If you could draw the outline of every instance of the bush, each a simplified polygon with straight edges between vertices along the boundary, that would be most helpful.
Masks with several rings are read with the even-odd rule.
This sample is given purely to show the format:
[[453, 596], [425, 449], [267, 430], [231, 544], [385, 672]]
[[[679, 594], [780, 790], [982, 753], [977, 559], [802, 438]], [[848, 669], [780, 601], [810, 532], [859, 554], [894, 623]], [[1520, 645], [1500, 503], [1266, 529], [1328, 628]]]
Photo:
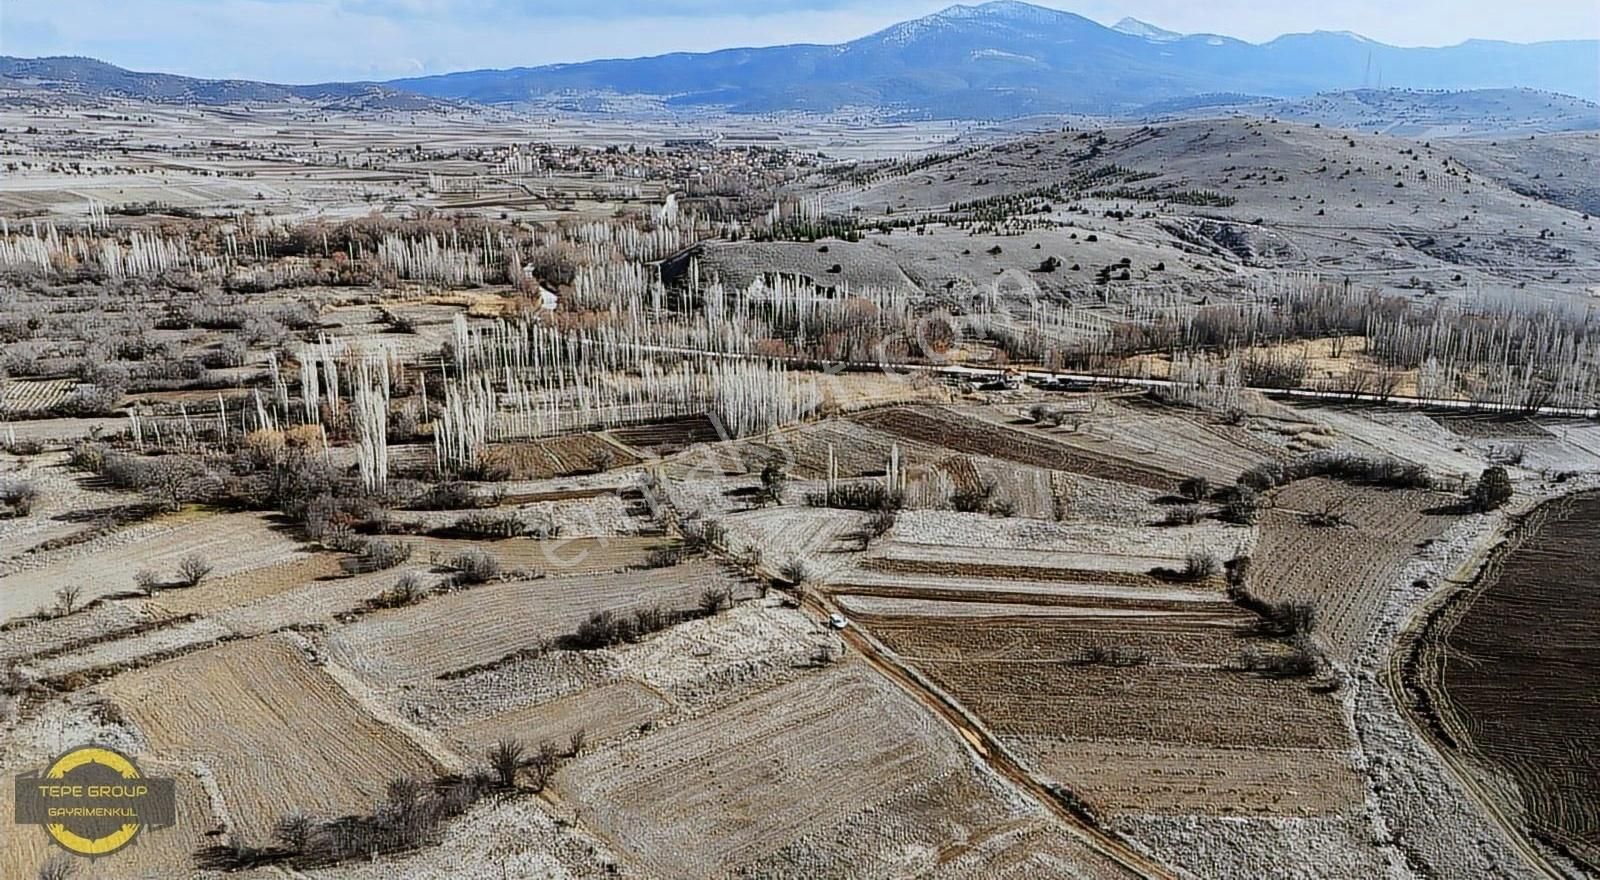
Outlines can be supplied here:
[[1264, 650], [1256, 647], [1246, 651], [1241, 658], [1241, 666], [1246, 670], [1256, 672], [1275, 678], [1300, 678], [1310, 676], [1318, 672], [1321, 664], [1317, 652], [1309, 645], [1301, 641], [1295, 641], [1287, 652]]
[[651, 550], [642, 567], [648, 569], [668, 568], [677, 565], [682, 561], [683, 555], [681, 548], [675, 547], [659, 547]]
[[475, 493], [471, 484], [460, 481], [449, 481], [434, 485], [410, 502], [411, 508], [419, 510], [455, 510], [472, 509], [495, 506], [500, 500], [493, 496], [483, 496]]
[[1168, 510], [1162, 521], [1162, 525], [1173, 526], [1192, 525], [1198, 523], [1203, 518], [1203, 511], [1198, 505], [1191, 504], [1174, 507]]
[[1212, 491], [1210, 482], [1206, 477], [1198, 476], [1183, 480], [1179, 485], [1179, 494], [1194, 502], [1201, 502], [1210, 497]]
[[1182, 575], [1185, 580], [1192, 581], [1201, 581], [1215, 576], [1219, 570], [1220, 566], [1215, 556], [1199, 551], [1191, 551], [1186, 557]]
[[1324, 451], [1303, 456], [1288, 463], [1266, 462], [1240, 474], [1239, 483], [1262, 492], [1299, 480], [1320, 476], [1352, 483], [1400, 489], [1426, 489], [1432, 487], [1433, 481], [1425, 466], [1386, 456], [1376, 456], [1340, 451]]
[[1493, 466], [1483, 471], [1471, 492], [1470, 496], [1473, 507], [1481, 513], [1497, 509], [1509, 501], [1513, 495], [1513, 488], [1506, 469], [1500, 466]]
[[760, 474], [761, 485], [758, 497], [761, 504], [781, 504], [783, 494], [788, 482], [788, 476], [779, 460], [770, 460], [763, 465]]
[[395, 567], [407, 561], [412, 554], [412, 546], [408, 543], [386, 539], [374, 538], [358, 538], [354, 544], [354, 557], [341, 563], [347, 572], [354, 573], [380, 571]]
[[35, 439], [27, 438], [8, 440], [4, 445], [4, 451], [9, 454], [21, 457], [41, 454], [45, 448], [43, 442]]
[[109, 415], [115, 413], [123, 395], [122, 387], [93, 384], [83, 384], [74, 389], [56, 408], [61, 415], [72, 417], [87, 417]]
[[467, 584], [481, 584], [498, 577], [501, 569], [499, 561], [493, 554], [479, 548], [472, 548], [456, 554], [450, 561], [450, 567], [456, 571], [458, 581]]
[[19, 517], [29, 516], [41, 496], [36, 484], [28, 480], [8, 480], [0, 483], [0, 515]]
[[180, 583], [186, 587], [197, 587], [212, 572], [213, 566], [206, 558], [198, 554], [192, 554], [179, 561], [178, 572]]
[[415, 604], [425, 596], [427, 591], [418, 575], [408, 572], [400, 577], [396, 583], [368, 601], [368, 607], [378, 609], [403, 607]]
[[517, 513], [497, 513], [485, 511], [475, 511], [461, 517], [450, 527], [449, 531], [465, 537], [484, 539], [496, 539], [517, 537], [526, 533], [529, 529]]
[[1231, 495], [1218, 510], [1218, 517], [1225, 522], [1240, 525], [1250, 525], [1255, 523], [1259, 515], [1260, 500], [1256, 493], [1246, 487], [1239, 487], [1242, 491]]
[[791, 558], [780, 567], [779, 575], [788, 585], [798, 585], [804, 583], [808, 577], [808, 571], [803, 561], [797, 557]]
[[957, 512], [973, 513], [987, 510], [996, 489], [995, 483], [990, 480], [981, 480], [977, 485], [963, 487], [954, 492], [951, 497], [952, 506]]
[[714, 519], [690, 520], [683, 523], [681, 527], [684, 550], [692, 554], [705, 553], [723, 546], [726, 539], [726, 531], [720, 522]]
[[903, 492], [890, 492], [884, 484], [875, 480], [839, 483], [830, 490], [808, 494], [806, 500], [807, 506], [868, 511], [891, 511], [900, 509], [904, 503]]

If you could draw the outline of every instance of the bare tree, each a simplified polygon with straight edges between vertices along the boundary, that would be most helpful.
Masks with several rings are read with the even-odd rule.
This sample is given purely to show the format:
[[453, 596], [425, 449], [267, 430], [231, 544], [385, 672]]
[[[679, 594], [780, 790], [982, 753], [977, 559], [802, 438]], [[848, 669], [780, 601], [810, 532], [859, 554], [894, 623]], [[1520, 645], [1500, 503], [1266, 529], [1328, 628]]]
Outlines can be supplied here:
[[154, 595], [161, 585], [160, 578], [153, 570], [147, 568], [138, 570], [134, 577], [136, 588], [147, 597]]
[[178, 572], [181, 583], [188, 587], [198, 586], [213, 570], [212, 564], [203, 556], [199, 554], [190, 554], [181, 560], [178, 567]]
[[55, 593], [57, 613], [62, 616], [71, 614], [77, 607], [82, 591], [82, 587], [77, 585], [70, 585], [58, 589]]

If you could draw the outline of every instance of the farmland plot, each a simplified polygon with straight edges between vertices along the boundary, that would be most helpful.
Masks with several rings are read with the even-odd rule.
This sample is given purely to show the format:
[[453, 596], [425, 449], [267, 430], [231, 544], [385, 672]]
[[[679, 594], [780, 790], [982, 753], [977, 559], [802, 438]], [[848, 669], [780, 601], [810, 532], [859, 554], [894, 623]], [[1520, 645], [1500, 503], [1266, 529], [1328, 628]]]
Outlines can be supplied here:
[[977, 625], [969, 616], [937, 617], [938, 607], [916, 602], [881, 601], [857, 607], [858, 621], [975, 714], [1037, 769], [1058, 780], [1107, 813], [1320, 815], [1340, 813], [1361, 799], [1360, 779], [1348, 756], [1350, 743], [1337, 702], [1299, 682], [1281, 682], [1235, 670], [1239, 654], [1257, 641], [1247, 637], [1251, 617], [1225, 604], [1194, 605], [1191, 613], [1093, 614], [1054, 608], [1044, 611], [1020, 603], [1012, 613], [998, 611]]
[[753, 547], [760, 550], [766, 569], [775, 571], [789, 560], [803, 560], [809, 573], [822, 578], [850, 562], [851, 557], [847, 551], [855, 550], [858, 545], [850, 535], [865, 524], [868, 514], [852, 511], [787, 507], [775, 507], [766, 509], [740, 512], [724, 517], [722, 523], [727, 532], [727, 545], [731, 548]]
[[[1276, 508], [1263, 513], [1251, 566], [1250, 589], [1267, 600], [1306, 599], [1317, 604], [1317, 637], [1337, 656], [1349, 659], [1376, 621], [1396, 567], [1447, 531], [1460, 515], [1453, 511], [1458, 499], [1443, 493], [1418, 490], [1388, 490], [1349, 485], [1317, 477], [1289, 485], [1276, 493]], [[1302, 513], [1321, 510], [1327, 504], [1346, 519], [1348, 525], [1333, 527], [1308, 525]]]
[[537, 798], [493, 799], [482, 801], [443, 828], [440, 843], [408, 853], [358, 861], [307, 872], [320, 880], [441, 880], [463, 877], [463, 866], [474, 865], [480, 876], [514, 878], [586, 878], [613, 875], [617, 859], [603, 844], [569, 824], [560, 821]]
[[581, 731], [589, 744], [603, 743], [657, 719], [669, 710], [670, 703], [651, 689], [632, 681], [620, 681], [541, 703], [492, 715], [450, 730], [447, 735], [467, 755], [481, 755], [498, 740], [510, 736], [522, 736], [532, 740], [553, 742], [565, 746], [573, 735]]
[[1314, 411], [1301, 408], [1318, 422], [1332, 428], [1346, 440], [1340, 447], [1355, 445], [1359, 452], [1361, 445], [1379, 453], [1409, 461], [1423, 463], [1442, 475], [1460, 474], [1475, 475], [1485, 466], [1485, 459], [1460, 438], [1423, 414], [1411, 412], [1395, 412], [1366, 408], [1317, 407]]
[[417, 683], [444, 673], [494, 661], [573, 631], [588, 614], [602, 610], [625, 611], [659, 605], [673, 609], [691, 609], [705, 590], [734, 590], [736, 595], [749, 593], [714, 564], [693, 562], [670, 568], [612, 574], [559, 577], [491, 584], [436, 597], [407, 608], [376, 612], [335, 633], [328, 642], [332, 656], [373, 681], [394, 684]]
[[583, 822], [613, 840], [648, 876], [707, 876], [744, 873], [773, 877], [862, 876], [925, 870], [943, 844], [1039, 811], [986, 772], [974, 768], [958, 737], [931, 720], [917, 704], [863, 666], [844, 662], [718, 711], [596, 752], [568, 766], [556, 778], [560, 797], [576, 805]]
[[136, 602], [106, 601], [76, 613], [59, 617], [20, 620], [0, 631], [0, 664], [45, 653], [70, 649], [74, 645], [149, 622], [151, 618]]
[[1561, 499], [1536, 510], [1494, 555], [1477, 583], [1460, 595], [1426, 633], [1421, 675], [1453, 740], [1447, 746], [1471, 756], [1491, 782], [1507, 778], [1515, 784], [1518, 796], [1499, 795], [1540, 840], [1553, 841], [1590, 869], [1600, 866], [1600, 805], [1595, 763], [1600, 746], [1596, 723], [1600, 718], [1600, 693], [1592, 661], [1600, 636], [1600, 603], [1595, 586], [1600, 576], [1594, 550], [1600, 537], [1600, 496], [1590, 493]]
[[130, 589], [135, 571], [148, 568], [170, 577], [180, 561], [191, 554], [203, 555], [214, 565], [212, 576], [223, 576], [307, 555], [293, 537], [274, 526], [268, 516], [255, 513], [231, 513], [223, 514], [180, 514], [160, 520], [143, 529], [144, 539], [101, 546], [85, 545], [25, 572], [12, 572], [0, 578], [0, 603], [7, 619], [52, 604], [56, 591], [65, 587], [81, 587], [80, 602]]
[[485, 465], [489, 470], [504, 472], [509, 480], [534, 480], [588, 473], [636, 464], [639, 459], [623, 447], [596, 434], [577, 434], [545, 440], [497, 444], [491, 447], [485, 459]]
[[1133, 485], [1166, 491], [1174, 488], [1181, 476], [1133, 462], [1109, 461], [1058, 442], [1052, 437], [1018, 428], [962, 417], [951, 410], [926, 406], [904, 406], [872, 411], [853, 417], [859, 423], [892, 433], [902, 438], [940, 445], [955, 451], [991, 457], [1026, 465], [1118, 480]]
[[[381, 798], [385, 784], [399, 774], [430, 778], [438, 768], [424, 751], [393, 729], [378, 722], [325, 672], [309, 662], [301, 648], [282, 635], [232, 642], [113, 678], [99, 688], [122, 708], [149, 744], [150, 753], [164, 760], [202, 762], [214, 777], [239, 839], [266, 842], [277, 818], [296, 809], [329, 815], [365, 809]], [[227, 718], [227, 735], [218, 735], [218, 718]]]
[[1192, 526], [1151, 528], [1148, 524], [1132, 525], [1070, 521], [1061, 523], [936, 511], [904, 512], [895, 523], [894, 540], [873, 551], [868, 560], [879, 559], [1047, 568], [1099, 570], [1121, 574], [1148, 574], [1155, 566], [1180, 567], [1191, 551], [1210, 553], [1223, 560], [1247, 551], [1254, 539], [1253, 530], [1206, 521]]
[[0, 415], [17, 416], [47, 411], [64, 402], [79, 382], [73, 379], [11, 379], [0, 383]]
[[1224, 432], [1226, 426], [1214, 425], [1201, 414], [1179, 409], [1164, 410], [1149, 406], [1128, 405], [1101, 398], [1076, 428], [1056, 428], [1014, 424], [1026, 418], [1025, 408], [959, 408], [965, 414], [1036, 435], [1079, 450], [1098, 459], [1185, 476], [1204, 476], [1217, 484], [1233, 483], [1240, 473], [1265, 459], [1276, 457], [1274, 448], [1241, 432]]
[[513, 538], [497, 540], [478, 540], [426, 537], [414, 537], [402, 539], [414, 547], [414, 558], [446, 563], [459, 553], [470, 550], [483, 550], [497, 558], [505, 570], [555, 575], [613, 572], [644, 565], [653, 550], [671, 545], [671, 540], [660, 537], [623, 535], [594, 537], [566, 537], [551, 539]]

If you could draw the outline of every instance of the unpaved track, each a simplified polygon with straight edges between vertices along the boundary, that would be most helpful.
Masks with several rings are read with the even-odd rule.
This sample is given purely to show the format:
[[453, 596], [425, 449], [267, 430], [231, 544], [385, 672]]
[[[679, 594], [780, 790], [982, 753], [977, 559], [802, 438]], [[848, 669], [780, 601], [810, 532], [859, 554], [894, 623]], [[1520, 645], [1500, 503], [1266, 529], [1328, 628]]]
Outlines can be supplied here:
[[[1084, 819], [1071, 809], [1041, 780], [1031, 774], [985, 729], [968, 716], [960, 706], [928, 684], [916, 671], [906, 666], [859, 626], [852, 624], [840, 632], [845, 642], [850, 645], [880, 673], [926, 706], [957, 731], [992, 768], [1043, 805], [1063, 823], [1069, 833], [1097, 853], [1112, 861], [1129, 877], [1175, 879], [1179, 876], [1159, 862], [1137, 851]], [[829, 595], [814, 593], [806, 602], [821, 621], [839, 610]]]

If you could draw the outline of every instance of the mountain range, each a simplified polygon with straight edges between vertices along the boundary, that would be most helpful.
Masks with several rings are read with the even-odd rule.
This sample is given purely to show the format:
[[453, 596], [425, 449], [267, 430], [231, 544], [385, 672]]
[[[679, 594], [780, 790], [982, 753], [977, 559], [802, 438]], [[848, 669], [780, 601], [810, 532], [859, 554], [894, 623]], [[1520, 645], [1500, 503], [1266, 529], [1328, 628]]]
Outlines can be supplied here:
[[286, 86], [132, 73], [119, 68], [61, 71], [68, 61], [97, 65], [84, 59], [0, 59], [0, 85], [11, 79], [51, 89], [51, 82], [127, 96], [201, 101], [267, 100], [275, 93], [302, 100], [404, 102], [408, 96], [486, 104], [569, 103], [597, 97], [643, 96], [672, 107], [720, 109], [744, 113], [802, 110], [824, 112], [863, 108], [906, 118], [998, 119], [1045, 113], [1136, 115], [1145, 108], [1217, 94], [1291, 99], [1321, 92], [1378, 86], [1450, 90], [1522, 87], [1600, 100], [1600, 41], [1581, 40], [1520, 44], [1478, 39], [1442, 48], [1401, 48], [1342, 32], [1297, 33], [1259, 44], [1211, 34], [1182, 35], [1130, 18], [1110, 28], [1073, 13], [1008, 0], [954, 7], [838, 45], [802, 44], [443, 74], [374, 83]]

